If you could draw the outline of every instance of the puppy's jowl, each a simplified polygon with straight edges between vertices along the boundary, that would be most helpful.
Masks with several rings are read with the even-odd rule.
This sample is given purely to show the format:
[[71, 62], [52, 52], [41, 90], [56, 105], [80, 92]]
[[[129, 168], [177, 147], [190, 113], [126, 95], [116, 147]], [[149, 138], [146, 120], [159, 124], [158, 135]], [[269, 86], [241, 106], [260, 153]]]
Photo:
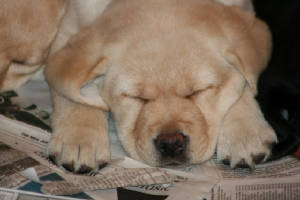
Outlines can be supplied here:
[[[154, 166], [161, 166], [200, 163], [211, 158], [216, 151], [219, 160], [226, 160], [233, 168], [242, 164], [251, 166], [264, 161], [270, 154], [270, 145], [277, 140], [272, 128], [267, 124], [255, 100], [257, 78], [268, 62], [271, 46], [271, 37], [267, 26], [255, 16], [253, 12], [237, 6], [224, 5], [213, 0], [192, 0], [188, 1], [160, 0], [115, 0], [110, 3], [102, 14], [90, 25], [82, 29], [68, 41], [64, 48], [58, 51], [50, 58], [46, 68], [46, 76], [51, 89], [54, 104], [53, 125], [54, 132], [49, 145], [49, 153], [58, 165], [62, 165], [76, 172], [96, 169], [110, 159], [107, 117], [107, 111], [112, 111], [120, 141], [129, 155], [133, 158]], [[93, 81], [97, 88], [97, 94], [86, 92]]]

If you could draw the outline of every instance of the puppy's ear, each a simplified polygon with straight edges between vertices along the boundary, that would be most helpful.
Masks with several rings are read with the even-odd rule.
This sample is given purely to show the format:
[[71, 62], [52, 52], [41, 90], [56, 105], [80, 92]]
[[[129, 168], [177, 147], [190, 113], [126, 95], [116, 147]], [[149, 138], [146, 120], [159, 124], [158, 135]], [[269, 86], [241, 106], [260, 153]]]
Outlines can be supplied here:
[[236, 27], [229, 25], [225, 31], [227, 35], [230, 45], [224, 52], [226, 58], [229, 63], [233, 65], [241, 72], [248, 82], [255, 95], [257, 91], [257, 80], [260, 74], [266, 67], [270, 57], [271, 53], [272, 43], [272, 39], [271, 34], [266, 24], [260, 20], [256, 18], [254, 14], [240, 10], [241, 9], [231, 8], [233, 12], [232, 13], [232, 20], [236, 20], [240, 21], [240, 26]]
[[105, 74], [107, 67], [106, 57], [101, 54], [102, 50], [102, 41], [97, 34], [87, 29], [84, 29], [74, 36], [70, 40], [63, 49], [60, 50], [51, 56], [47, 64], [45, 72], [46, 78], [51, 88], [55, 90], [58, 94], [78, 103], [86, 105], [93, 106], [106, 111], [109, 109], [99, 94], [97, 86], [92, 84], [93, 81]]

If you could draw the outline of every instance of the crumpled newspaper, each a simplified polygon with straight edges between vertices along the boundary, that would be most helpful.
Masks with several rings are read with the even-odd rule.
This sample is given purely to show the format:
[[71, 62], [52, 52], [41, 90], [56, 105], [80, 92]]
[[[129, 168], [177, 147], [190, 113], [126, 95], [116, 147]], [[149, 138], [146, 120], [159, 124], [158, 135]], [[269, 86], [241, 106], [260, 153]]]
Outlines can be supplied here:
[[74, 194], [78, 193], [82, 191], [89, 191], [101, 189], [109, 189], [121, 187], [136, 186], [147, 185], [162, 184], [166, 184], [166, 188], [176, 181], [182, 180], [183, 178], [168, 174], [166, 171], [158, 168], [119, 168], [107, 173], [103, 174], [98, 172], [96, 175], [89, 176], [85, 175], [69, 175], [72, 182], [68, 181], [48, 181], [42, 182], [42, 192], [46, 194], [59, 195], [67, 195]]

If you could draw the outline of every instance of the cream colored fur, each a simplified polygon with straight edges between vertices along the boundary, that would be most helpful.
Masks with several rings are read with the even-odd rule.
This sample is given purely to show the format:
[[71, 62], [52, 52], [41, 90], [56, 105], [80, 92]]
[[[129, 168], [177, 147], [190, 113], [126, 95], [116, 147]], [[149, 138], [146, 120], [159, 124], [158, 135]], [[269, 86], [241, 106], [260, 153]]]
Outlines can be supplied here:
[[82, 1], [67, 1], [65, 14], [55, 40], [52, 45], [51, 54], [46, 67], [46, 76], [51, 89], [54, 106], [53, 121], [52, 125], [54, 131], [49, 146], [49, 154], [54, 155], [58, 165], [72, 165], [75, 171], [79, 171], [83, 165], [95, 169], [110, 159], [107, 119], [107, 111], [112, 111], [120, 141], [130, 156], [154, 166], [161, 165], [158, 155], [152, 142], [160, 132], [182, 131], [189, 139], [187, 154], [189, 163], [200, 163], [212, 157], [217, 147], [218, 160], [231, 158], [232, 168], [242, 160], [253, 166], [254, 157], [261, 154], [270, 155], [270, 149], [266, 148], [266, 143], [276, 142], [276, 137], [273, 131], [266, 123], [255, 101], [257, 78], [266, 65], [271, 51], [271, 37], [267, 26], [256, 18], [248, 1], [226, 1], [226, 5], [214, 0], [115, 0], [111, 2], [107, 0], [96, 11], [91, 9], [101, 1], [90, 1], [97, 4], [82, 4]]
[[49, 53], [51, 45], [54, 39], [65, 10], [65, 2], [62, 0], [44, 1], [36, 0], [21, 1], [15, 0], [0, 0], [0, 24], [1, 28], [0, 33], [0, 90], [7, 90], [16, 88], [28, 80], [40, 67], [47, 57]]

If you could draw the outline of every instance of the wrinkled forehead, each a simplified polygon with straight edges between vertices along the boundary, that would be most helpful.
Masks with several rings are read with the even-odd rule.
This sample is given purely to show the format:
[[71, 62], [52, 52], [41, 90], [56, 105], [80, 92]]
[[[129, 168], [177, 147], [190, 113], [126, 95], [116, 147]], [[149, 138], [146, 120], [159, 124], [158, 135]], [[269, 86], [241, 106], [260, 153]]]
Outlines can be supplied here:
[[192, 90], [195, 88], [200, 88], [210, 84], [216, 84], [221, 81], [223, 75], [227, 70], [226, 63], [215, 44], [206, 39], [199, 39], [199, 34], [196, 38], [193, 34], [175, 35], [170, 34], [165, 37], [157, 37], [149, 38], [146, 40], [132, 41], [123, 52], [119, 56], [117, 65], [113, 67], [118, 75], [116, 76], [116, 87], [121, 90], [145, 90], [145, 86], [150, 90], [158, 90], [166, 92], [174, 90]]

